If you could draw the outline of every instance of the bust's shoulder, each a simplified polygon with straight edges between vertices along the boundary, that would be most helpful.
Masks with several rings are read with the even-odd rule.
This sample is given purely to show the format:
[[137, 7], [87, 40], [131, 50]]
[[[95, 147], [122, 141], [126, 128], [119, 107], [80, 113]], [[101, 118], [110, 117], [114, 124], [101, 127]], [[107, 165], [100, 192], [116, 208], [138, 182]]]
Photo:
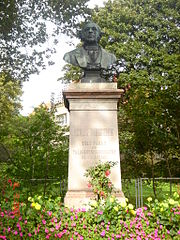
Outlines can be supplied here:
[[79, 47], [71, 51], [66, 53], [65, 56], [66, 54], [69, 55], [75, 55], [81, 53], [83, 51], [83, 47]]
[[69, 52], [65, 53], [65, 54], [63, 58], [65, 61], [76, 66], [77, 64], [77, 66], [79, 65], [77, 59], [79, 59], [79, 57], [83, 56], [83, 51], [84, 51], [83, 47], [79, 47]]
[[103, 54], [111, 58], [112, 58], [116, 59], [115, 55], [109, 52], [101, 47], [101, 50]]

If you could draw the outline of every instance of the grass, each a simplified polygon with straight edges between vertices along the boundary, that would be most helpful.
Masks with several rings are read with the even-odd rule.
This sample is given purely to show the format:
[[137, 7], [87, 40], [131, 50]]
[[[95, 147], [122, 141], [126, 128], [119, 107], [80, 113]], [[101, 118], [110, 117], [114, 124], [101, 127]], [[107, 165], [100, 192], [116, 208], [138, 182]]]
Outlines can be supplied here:
[[158, 199], [160, 201], [165, 199], [170, 196], [175, 192], [180, 191], [180, 187], [179, 183], [180, 179], [172, 180], [168, 180], [160, 179], [159, 177], [158, 181], [156, 178], [155, 183], [155, 191], [156, 195], [154, 194], [153, 187], [153, 181], [150, 179], [142, 179], [139, 183], [137, 179], [122, 179], [122, 188], [124, 195], [128, 198], [131, 203], [139, 207], [146, 203], [147, 198], [150, 197]]

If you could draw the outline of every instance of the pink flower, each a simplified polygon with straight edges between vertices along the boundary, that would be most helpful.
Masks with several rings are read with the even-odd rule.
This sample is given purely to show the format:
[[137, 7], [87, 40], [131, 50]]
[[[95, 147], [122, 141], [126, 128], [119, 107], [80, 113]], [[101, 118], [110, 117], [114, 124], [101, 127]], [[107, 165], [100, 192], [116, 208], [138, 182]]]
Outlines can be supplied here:
[[1, 217], [4, 217], [4, 213], [2, 211], [1, 213]]
[[23, 233], [21, 231], [20, 236], [21, 237], [23, 237]]
[[110, 171], [108, 170], [106, 170], [105, 173], [106, 176], [109, 176], [110, 175]]
[[46, 223], [46, 220], [44, 219], [43, 218], [42, 222], [45, 226]]
[[98, 211], [97, 213], [98, 215], [102, 215], [104, 213], [102, 211]]
[[49, 211], [46, 213], [50, 216], [53, 214], [51, 213], [53, 212]]
[[28, 233], [28, 236], [31, 237], [33, 235], [30, 233]]
[[103, 230], [100, 235], [103, 237], [105, 236], [105, 230]]
[[179, 236], [180, 234], [180, 230], [176, 233], [178, 233]]
[[13, 233], [16, 235], [19, 233], [16, 231]]
[[48, 233], [49, 231], [46, 227], [45, 229], [45, 233]]
[[57, 234], [58, 238], [61, 238], [63, 235], [63, 233], [59, 233]]
[[88, 188], [91, 188], [92, 186], [89, 182], [88, 184]]
[[2, 239], [6, 240], [6, 236], [4, 236], [0, 235], [0, 239]]
[[6, 236], [4, 236], [0, 235], [0, 238], [6, 240]]
[[55, 226], [56, 230], [59, 230], [60, 227], [59, 224], [56, 224], [56, 228]]

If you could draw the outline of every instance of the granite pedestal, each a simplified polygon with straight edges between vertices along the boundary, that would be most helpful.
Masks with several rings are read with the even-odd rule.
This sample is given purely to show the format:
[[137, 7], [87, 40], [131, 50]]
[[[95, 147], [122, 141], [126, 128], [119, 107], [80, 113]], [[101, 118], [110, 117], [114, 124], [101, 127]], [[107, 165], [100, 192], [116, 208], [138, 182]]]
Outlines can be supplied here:
[[70, 113], [70, 130], [69, 153], [68, 178], [68, 190], [64, 200], [65, 205], [69, 207], [73, 207], [77, 208], [85, 206], [93, 196], [93, 192], [88, 187], [88, 181], [84, 174], [87, 168], [93, 166], [99, 162], [113, 161], [118, 163], [112, 168], [110, 177], [116, 189], [116, 195], [119, 200], [124, 199], [124, 196], [121, 189], [121, 182], [120, 159], [118, 133], [117, 110], [118, 102], [123, 93], [123, 89], [117, 89], [116, 83], [81, 83], [77, 84], [71, 84], [64, 92], [65, 104]]

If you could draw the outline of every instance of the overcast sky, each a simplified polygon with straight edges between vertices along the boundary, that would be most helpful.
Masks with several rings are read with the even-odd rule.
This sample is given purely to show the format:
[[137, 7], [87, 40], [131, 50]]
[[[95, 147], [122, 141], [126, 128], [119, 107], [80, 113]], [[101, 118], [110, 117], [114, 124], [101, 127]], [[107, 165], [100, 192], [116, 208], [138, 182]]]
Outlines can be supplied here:
[[[71, 46], [67, 43], [70, 39], [63, 35], [61, 37], [61, 42], [57, 47], [57, 53], [53, 55], [53, 61], [56, 63], [52, 66], [48, 66], [46, 70], [44, 70], [38, 75], [31, 75], [29, 81], [24, 83], [23, 87], [23, 91], [22, 102], [23, 109], [20, 114], [27, 115], [32, 112], [34, 107], [36, 107], [42, 103], [42, 102], [46, 103], [50, 101], [52, 91], [54, 94], [55, 92], [55, 97], [58, 97], [61, 91], [62, 87], [61, 83], [56, 80], [60, 77], [63, 76], [62, 69], [62, 68], [65, 64], [63, 57], [65, 53], [75, 48], [75, 46], [79, 41], [76, 39], [73, 41], [75, 45]], [[89, 4], [90, 7], [94, 7], [94, 5], [103, 6], [103, 0], [91, 0]]]

